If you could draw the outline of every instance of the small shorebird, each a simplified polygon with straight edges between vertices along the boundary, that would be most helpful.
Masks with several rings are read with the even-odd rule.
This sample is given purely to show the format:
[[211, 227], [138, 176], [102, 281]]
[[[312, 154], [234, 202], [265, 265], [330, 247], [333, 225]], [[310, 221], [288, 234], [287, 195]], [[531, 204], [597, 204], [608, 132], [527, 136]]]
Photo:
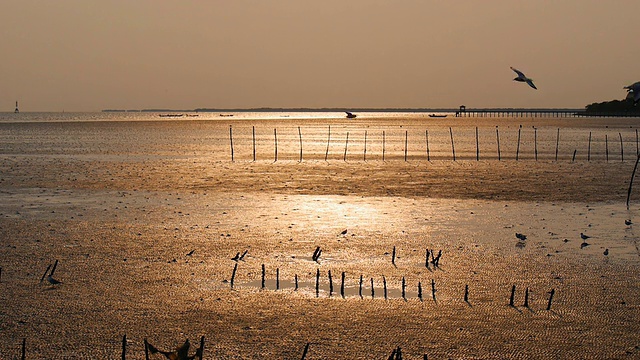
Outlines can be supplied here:
[[585, 233], [580, 233], [580, 235], [583, 240], [588, 240], [586, 239], [590, 238], [592, 237], [584, 234]]
[[527, 236], [523, 234], [519, 233], [516, 232], [515, 235], [517, 238], [523, 241], [527, 239]]
[[534, 84], [532, 79], [528, 78], [524, 73], [512, 67], [510, 67], [513, 71], [517, 73], [518, 76], [512, 80], [520, 82], [525, 82], [532, 88], [537, 90], [537, 88]]
[[609, 252], [608, 248], [606, 249], [605, 250], [603, 254], [606, 256], [608, 256]]
[[625, 225], [630, 226], [632, 225], [632, 221], [630, 219], [626, 219], [625, 221]]

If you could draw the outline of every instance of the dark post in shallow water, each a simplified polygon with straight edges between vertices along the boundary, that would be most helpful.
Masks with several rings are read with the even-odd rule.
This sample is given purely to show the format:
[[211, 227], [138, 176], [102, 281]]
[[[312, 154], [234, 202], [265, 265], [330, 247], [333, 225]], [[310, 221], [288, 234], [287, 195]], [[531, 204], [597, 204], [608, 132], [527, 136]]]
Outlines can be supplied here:
[[509, 305], [513, 307], [514, 306], [515, 297], [516, 285], [513, 285], [512, 288], [511, 292], [510, 301]]
[[518, 161], [519, 157], [520, 144], [521, 136], [521, 126], [518, 130], [517, 146], [516, 155], [516, 161]]
[[359, 283], [359, 295], [362, 300], [363, 297], [362, 292], [363, 280], [363, 276], [361, 273]]
[[627, 197], [626, 202], [627, 211], [629, 208], [629, 204], [632, 187], [633, 182], [638, 165], [638, 164], [640, 161], [640, 153], [638, 153], [637, 156], [636, 163], [635, 163], [631, 178], [629, 185]]
[[550, 291], [550, 295], [547, 307], [548, 312], [551, 308], [553, 297], [555, 293], [555, 289], [553, 289]]
[[253, 152], [253, 160], [255, 163], [256, 159], [256, 145], [255, 130], [255, 126], [253, 126], [252, 129], [252, 134]]
[[621, 158], [621, 162], [624, 162], [624, 156], [623, 145], [623, 141], [621, 133], [619, 133], [620, 144]]
[[524, 307], [528, 308], [529, 306], [529, 289], [527, 286], [525, 293]]
[[384, 299], [386, 300], [388, 299], [388, 295], [387, 284], [385, 276], [383, 276], [383, 285]]
[[365, 130], [364, 139], [364, 144], [363, 157], [363, 161], [367, 162], [366, 161], [367, 143], [367, 130]]
[[558, 128], [557, 131], [556, 147], [555, 150], [555, 161], [559, 160], [558, 159], [558, 156], [559, 142], [560, 128]]
[[588, 149], [588, 155], [587, 160], [590, 161], [591, 145], [592, 132], [589, 132]]
[[320, 271], [321, 270], [317, 269], [316, 278], [316, 297], [319, 297], [319, 283], [320, 275]]
[[496, 130], [497, 146], [498, 159], [500, 162], [501, 158], [500, 144], [499, 137], [499, 130], [498, 126], [496, 126]]
[[232, 127], [230, 124], [229, 129], [230, 140], [231, 158], [232, 163], [234, 160], [234, 151], [233, 140], [232, 131]]
[[406, 302], [406, 288], [405, 277], [402, 277], [402, 297]]
[[298, 276], [296, 273], [294, 276], [295, 286], [294, 291], [297, 291], [299, 286], [298, 281]]
[[468, 284], [466, 285], [465, 286], [464, 300], [467, 304], [469, 301], [468, 297], [469, 295], [469, 288]]
[[277, 268], [276, 271], [276, 290], [279, 290], [279, 268]]
[[265, 264], [262, 264], [262, 274], [261, 289], [264, 289], [265, 287], [265, 277], [266, 273]]
[[537, 139], [537, 128], [534, 127], [534, 147], [535, 161], [538, 161], [538, 156]]
[[385, 161], [385, 157], [386, 143], [385, 131], [383, 130], [382, 136], [383, 140], [382, 153], [382, 158], [383, 162]]
[[345, 289], [345, 272], [342, 272], [341, 277], [341, 297], [344, 298], [345, 298], [344, 287]]
[[303, 354], [301, 360], [305, 360], [310, 344], [308, 341], [303, 351]]
[[347, 132], [346, 135], [345, 149], [344, 152], [343, 161], [346, 161], [347, 156], [348, 142], [349, 136], [349, 132]]
[[435, 281], [433, 278], [431, 282], [432, 288], [432, 297], [435, 302], [436, 300], [436, 291], [437, 291], [435, 287]]
[[427, 160], [430, 161], [429, 141], [428, 138], [428, 130], [425, 130], [426, 148]]
[[143, 341], [144, 345], [145, 355], [145, 360], [149, 360], [149, 345], [146, 338], [145, 337]]
[[25, 360], [26, 358], [26, 338], [23, 338], [21, 350], [21, 360]]
[[277, 131], [274, 127], [274, 152], [275, 150], [274, 158], [274, 162], [277, 162], [278, 154], [277, 137]]
[[328, 133], [328, 138], [326, 151], [325, 156], [325, 161], [327, 161], [328, 157], [329, 149], [331, 134], [330, 126], [329, 124]]
[[230, 284], [231, 289], [235, 288], [234, 287], [234, 283], [237, 270], [238, 266], [238, 263], [235, 263], [231, 279]]
[[479, 161], [479, 140], [478, 127], [475, 128], [476, 134], [476, 160]]
[[394, 245], [392, 253], [392, 263], [395, 267], [396, 264], [395, 263], [396, 252], [396, 248]]
[[328, 270], [329, 289], [329, 297], [331, 297], [333, 292], [333, 286], [331, 270]]
[[299, 125], [298, 128], [299, 137], [300, 149], [300, 153], [299, 162], [302, 162], [303, 158], [303, 144], [301, 134], [301, 130]]
[[456, 161], [455, 151], [454, 140], [451, 126], [450, 128], [450, 134], [452, 150], [453, 157], [453, 161]]
[[405, 138], [404, 155], [404, 159], [405, 163], [407, 161], [408, 145], [408, 131], [405, 131]]
[[577, 151], [577, 149], [575, 149], [573, 153], [572, 160], [573, 163], [575, 160], [576, 155]]
[[419, 297], [420, 301], [423, 301], [422, 292], [422, 287], [421, 282], [418, 282], [418, 299]]
[[609, 135], [605, 134], [605, 146], [606, 162], [610, 161], [609, 160], [609, 156], [608, 141], [608, 136]]
[[122, 342], [122, 350], [121, 359], [124, 360], [126, 359], [126, 333], [123, 337]]
[[371, 287], [371, 297], [373, 300], [375, 292], [374, 287], [374, 282], [373, 278], [370, 279]]

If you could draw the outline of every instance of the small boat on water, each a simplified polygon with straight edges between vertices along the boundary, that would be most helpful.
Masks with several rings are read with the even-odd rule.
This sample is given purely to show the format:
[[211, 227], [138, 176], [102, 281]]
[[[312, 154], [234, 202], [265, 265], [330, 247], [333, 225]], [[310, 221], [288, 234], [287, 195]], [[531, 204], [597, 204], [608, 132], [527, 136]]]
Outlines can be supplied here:
[[354, 114], [350, 112], [346, 111], [345, 110], [346, 115], [347, 113], [346, 118], [356, 118], [357, 115]]
[[434, 118], [443, 118], [447, 117], [447, 114], [429, 114], [429, 117]]
[[231, 114], [219, 114], [220, 117], [232, 117], [235, 115]]
[[184, 116], [184, 114], [159, 114], [160, 117], [180, 117]]

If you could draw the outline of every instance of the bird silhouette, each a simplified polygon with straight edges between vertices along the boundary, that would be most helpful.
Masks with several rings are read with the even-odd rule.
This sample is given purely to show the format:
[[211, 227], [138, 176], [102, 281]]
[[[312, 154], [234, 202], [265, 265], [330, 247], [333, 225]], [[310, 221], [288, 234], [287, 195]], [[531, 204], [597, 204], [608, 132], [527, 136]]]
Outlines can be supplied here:
[[342, 235], [346, 235], [347, 233], [347, 229], [343, 230], [340, 234]]
[[630, 226], [632, 225], [632, 221], [630, 219], [626, 219], [625, 221], [625, 225]]
[[590, 244], [586, 242], [582, 242], [580, 248], [583, 249], [585, 247], [589, 246]]
[[584, 240], [591, 238], [591, 236], [589, 236], [583, 233], [580, 233], [581, 238]]
[[609, 252], [608, 248], [606, 249], [605, 250], [603, 254], [606, 256], [608, 256]]
[[518, 76], [512, 80], [520, 82], [525, 82], [532, 88], [537, 90], [537, 88], [534, 84], [532, 79], [527, 77], [524, 73], [512, 67], [510, 67], [511, 69], [512, 70], [517, 73]]
[[185, 255], [189, 256], [192, 256], [195, 251], [195, 250], [196, 249], [192, 250], [188, 253]]
[[523, 234], [519, 233], [516, 232], [515, 235], [517, 238], [523, 241], [527, 239], [527, 236]]

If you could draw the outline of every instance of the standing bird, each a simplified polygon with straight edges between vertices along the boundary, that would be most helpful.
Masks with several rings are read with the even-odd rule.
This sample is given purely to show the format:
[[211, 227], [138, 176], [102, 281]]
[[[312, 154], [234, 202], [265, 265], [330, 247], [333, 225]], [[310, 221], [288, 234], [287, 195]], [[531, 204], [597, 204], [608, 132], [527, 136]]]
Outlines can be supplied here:
[[639, 82], [635, 82], [634, 84], [627, 86], [624, 87], [624, 89], [627, 89], [628, 93], [627, 98], [631, 98], [632, 97], [634, 101], [634, 107], [640, 100], [640, 80]]
[[584, 234], [585, 233], [580, 233], [580, 235], [583, 240], [588, 240], [586, 239], [590, 238], [592, 237]]
[[537, 88], [534, 84], [532, 80], [533, 79], [528, 78], [524, 73], [512, 67], [510, 67], [513, 71], [517, 73], [518, 77], [517, 77], [512, 80], [520, 82], [525, 82], [532, 88], [537, 90]]

